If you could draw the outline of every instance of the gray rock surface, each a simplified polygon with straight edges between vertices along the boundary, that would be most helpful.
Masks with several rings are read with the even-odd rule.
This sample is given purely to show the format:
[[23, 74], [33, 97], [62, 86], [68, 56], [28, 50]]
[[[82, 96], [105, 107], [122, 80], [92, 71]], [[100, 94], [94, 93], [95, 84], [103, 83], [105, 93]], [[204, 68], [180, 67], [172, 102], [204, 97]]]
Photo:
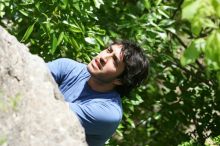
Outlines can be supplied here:
[[18, 42], [16, 38], [7, 33], [0, 25], [0, 146], [86, 146], [84, 130], [81, 126], [75, 114], [69, 109], [68, 105], [64, 102], [62, 97], [43, 60], [38, 56], [30, 54], [26, 46]]

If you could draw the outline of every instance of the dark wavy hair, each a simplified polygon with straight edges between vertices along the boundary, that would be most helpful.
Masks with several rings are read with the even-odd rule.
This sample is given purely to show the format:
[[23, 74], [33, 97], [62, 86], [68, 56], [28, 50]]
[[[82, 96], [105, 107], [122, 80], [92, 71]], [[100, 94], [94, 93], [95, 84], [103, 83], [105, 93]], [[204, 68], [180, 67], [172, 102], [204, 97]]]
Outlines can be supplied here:
[[121, 80], [123, 84], [118, 86], [116, 86], [116, 91], [122, 96], [128, 96], [130, 91], [134, 88], [139, 86], [142, 82], [142, 81], [146, 79], [149, 73], [149, 63], [147, 58], [145, 54], [143, 49], [136, 44], [130, 41], [126, 40], [122, 41], [116, 41], [111, 44], [113, 45], [115, 44], [122, 45], [122, 49], [123, 55], [124, 55], [123, 60], [125, 64], [125, 68], [121, 75], [120, 74], [117, 78]]

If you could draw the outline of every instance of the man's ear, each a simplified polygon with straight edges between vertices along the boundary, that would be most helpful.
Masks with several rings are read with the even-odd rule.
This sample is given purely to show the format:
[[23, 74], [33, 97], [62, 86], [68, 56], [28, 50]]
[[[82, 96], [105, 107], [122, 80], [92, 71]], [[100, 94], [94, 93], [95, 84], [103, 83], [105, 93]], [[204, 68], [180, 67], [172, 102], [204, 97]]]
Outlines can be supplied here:
[[115, 79], [113, 82], [114, 85], [122, 85], [123, 84], [121, 79]]

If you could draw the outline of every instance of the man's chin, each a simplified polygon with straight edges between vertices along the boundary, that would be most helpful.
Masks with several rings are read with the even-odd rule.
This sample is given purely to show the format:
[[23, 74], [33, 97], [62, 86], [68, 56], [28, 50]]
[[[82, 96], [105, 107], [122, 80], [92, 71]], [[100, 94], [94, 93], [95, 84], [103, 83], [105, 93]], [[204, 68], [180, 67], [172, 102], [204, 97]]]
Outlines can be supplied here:
[[90, 74], [91, 74], [91, 71], [92, 67], [90, 62], [87, 66], [87, 69]]
[[97, 69], [96, 68], [91, 65], [93, 64], [88, 64], [87, 67], [88, 72], [92, 75], [90, 76], [96, 76], [97, 72]]

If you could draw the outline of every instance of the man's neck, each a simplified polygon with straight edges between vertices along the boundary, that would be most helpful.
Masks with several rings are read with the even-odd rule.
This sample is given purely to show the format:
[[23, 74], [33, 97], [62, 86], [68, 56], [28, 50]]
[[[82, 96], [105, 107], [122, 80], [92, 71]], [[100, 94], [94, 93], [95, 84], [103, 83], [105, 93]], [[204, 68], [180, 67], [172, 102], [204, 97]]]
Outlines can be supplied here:
[[95, 91], [101, 92], [105, 92], [112, 91], [114, 88], [116, 86], [111, 83], [105, 83], [98, 80], [92, 77], [90, 77], [90, 79], [88, 81], [88, 85]]

